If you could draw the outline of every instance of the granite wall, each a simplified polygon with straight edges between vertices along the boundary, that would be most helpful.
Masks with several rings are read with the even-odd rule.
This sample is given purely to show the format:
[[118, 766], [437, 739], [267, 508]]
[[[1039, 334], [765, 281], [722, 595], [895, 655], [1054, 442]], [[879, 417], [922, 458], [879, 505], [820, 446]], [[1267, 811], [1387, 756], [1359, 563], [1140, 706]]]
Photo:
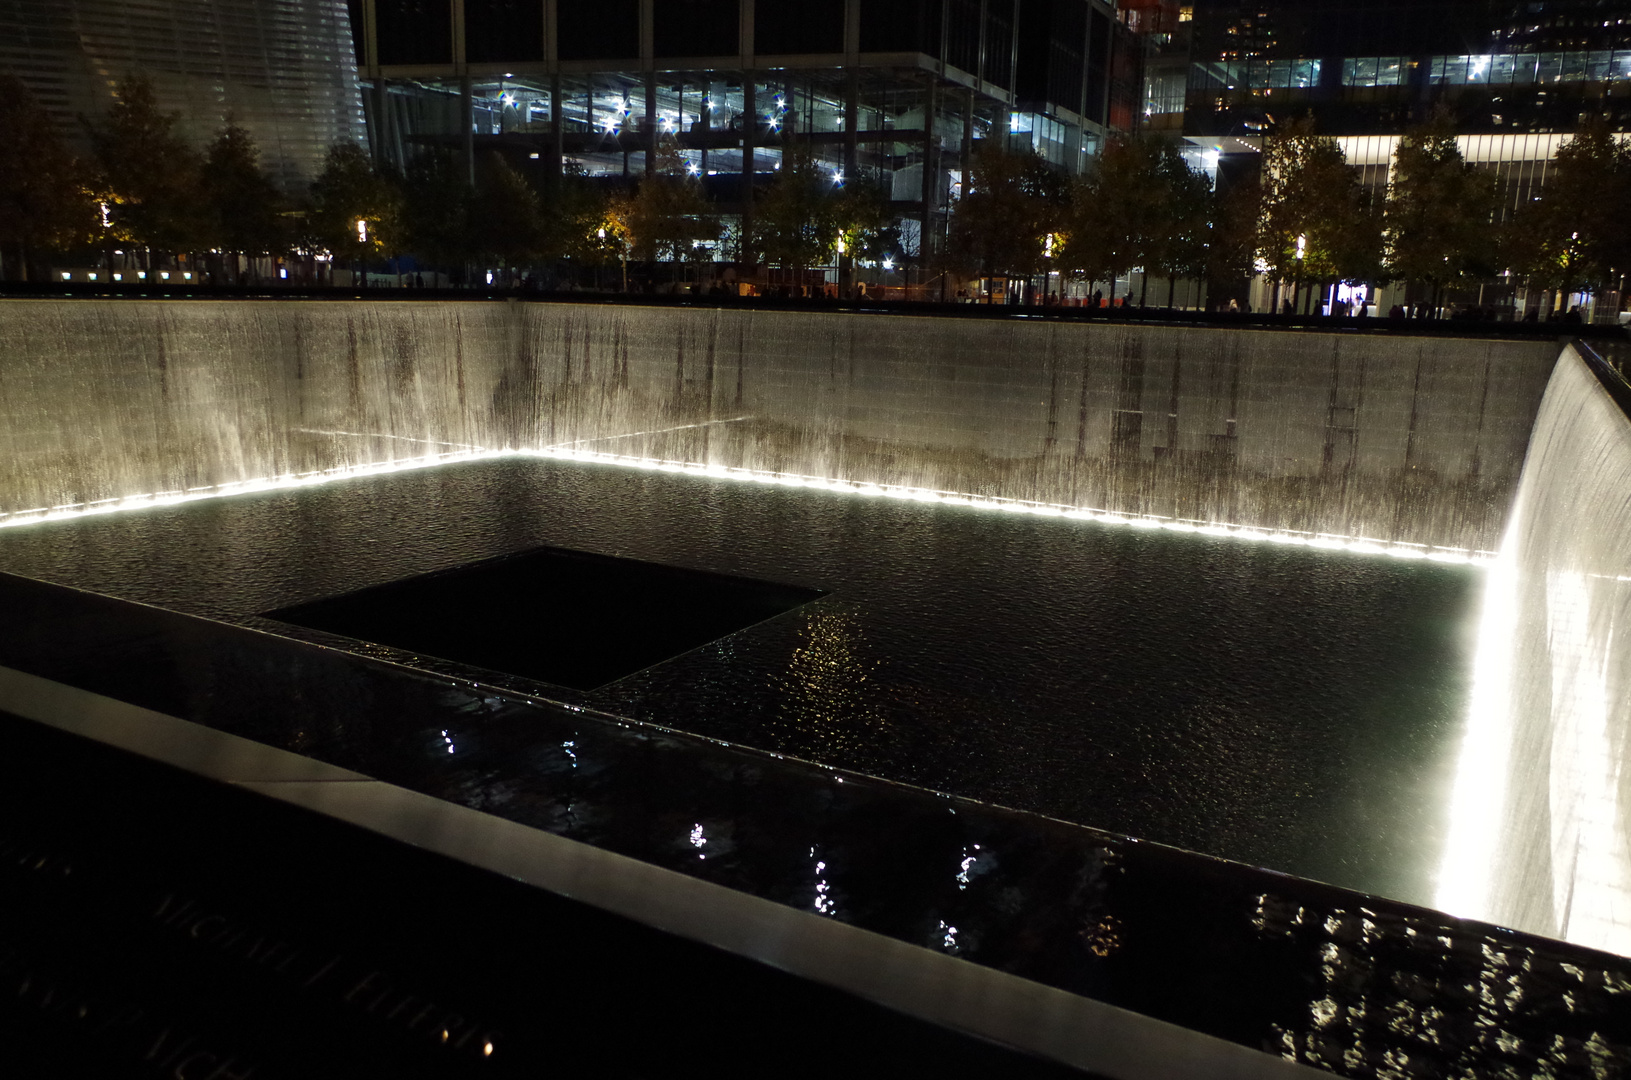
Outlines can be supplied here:
[[1479, 550], [1496, 547], [1556, 347], [1546, 343], [1010, 320], [978, 320], [788, 311], [509, 302], [191, 301], [7, 301], [0, 304], [0, 524], [153, 494], [204, 494], [242, 484], [422, 457], [553, 449], [763, 470], [1223, 524]]

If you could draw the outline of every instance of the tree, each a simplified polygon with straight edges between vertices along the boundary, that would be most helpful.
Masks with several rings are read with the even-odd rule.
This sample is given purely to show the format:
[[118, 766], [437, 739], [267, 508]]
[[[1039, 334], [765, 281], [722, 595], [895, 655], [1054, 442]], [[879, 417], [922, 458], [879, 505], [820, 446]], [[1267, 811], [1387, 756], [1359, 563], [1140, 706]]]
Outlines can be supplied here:
[[994, 140], [983, 140], [976, 146], [963, 193], [953, 206], [946, 254], [954, 261], [984, 277], [1005, 276], [1028, 278], [1044, 270], [1049, 253], [1060, 246], [1060, 236], [1067, 228], [1067, 210], [1070, 203], [1068, 182], [1035, 153], [1011, 153]]
[[200, 159], [174, 132], [179, 114], [159, 112], [152, 83], [141, 76], [122, 80], [115, 88], [116, 100], [99, 123], [91, 125], [91, 134], [109, 195], [108, 217], [113, 238], [164, 252], [185, 252], [195, 248], [200, 237], [198, 186]]
[[635, 254], [648, 261], [666, 260], [674, 263], [677, 281], [682, 262], [698, 257], [699, 244], [717, 242], [721, 225], [702, 191], [700, 179], [691, 174], [677, 150], [669, 146], [658, 149], [655, 172], [640, 182], [623, 215], [623, 221]]
[[1150, 186], [1156, 209], [1149, 215], [1141, 262], [1145, 271], [1145, 287], [1152, 272], [1168, 277], [1168, 308], [1172, 307], [1176, 278], [1204, 275], [1212, 189], [1208, 177], [1188, 166], [1175, 140], [1163, 137], [1150, 138], [1149, 156]]
[[842, 245], [842, 254], [852, 261], [878, 262], [901, 249], [899, 220], [893, 209], [887, 179], [864, 169], [842, 182], [832, 214]]
[[1188, 210], [1174, 205], [1174, 199], [1188, 198], [1191, 192], [1178, 190], [1189, 185], [1179, 174], [1189, 172], [1175, 146], [1165, 140], [1140, 136], [1113, 138], [1072, 190], [1065, 260], [1072, 270], [1092, 280], [1109, 279], [1113, 304], [1117, 279], [1140, 265], [1148, 271], [1156, 260], [1175, 265], [1183, 252], [1179, 233]]
[[11, 275], [28, 281], [30, 261], [36, 252], [70, 247], [88, 241], [98, 229], [98, 211], [88, 189], [85, 167], [69, 152], [52, 121], [19, 79], [0, 75], [0, 281]]
[[1261, 187], [1256, 180], [1242, 180], [1223, 190], [1215, 191], [1209, 202], [1205, 270], [1209, 294], [1220, 284], [1226, 292], [1238, 291], [1243, 280], [1251, 277], [1256, 271], [1256, 251], [1262, 199]]
[[1293, 304], [1305, 284], [1361, 280], [1374, 273], [1379, 238], [1364, 190], [1336, 139], [1315, 134], [1311, 119], [1291, 122], [1265, 140], [1260, 185], [1261, 196], [1257, 254], [1276, 283], [1274, 305], [1278, 305], [1279, 284], [1290, 281], [1294, 286]]
[[474, 230], [473, 245], [478, 252], [496, 258], [505, 270], [530, 264], [544, 251], [546, 239], [543, 216], [538, 195], [521, 175], [498, 154], [490, 154], [481, 164], [473, 197], [471, 221]]
[[1535, 284], [1567, 293], [1583, 286], [1603, 286], [1623, 276], [1631, 262], [1631, 227], [1624, 219], [1624, 208], [1631, 197], [1631, 155], [1603, 119], [1594, 117], [1582, 123], [1572, 139], [1557, 150], [1541, 192], [1518, 211], [1506, 232], [1504, 247], [1512, 268]]
[[203, 211], [199, 237], [210, 247], [234, 256], [234, 272], [238, 255], [252, 256], [278, 252], [286, 247], [286, 228], [281, 214], [284, 198], [259, 164], [259, 151], [249, 133], [230, 118], [206, 151], [198, 179]]
[[842, 192], [829, 167], [815, 160], [806, 146], [790, 147], [773, 182], [755, 202], [753, 243], [769, 263], [802, 273], [808, 267], [829, 264], [843, 230], [841, 206]]
[[1494, 178], [1468, 164], [1459, 151], [1449, 115], [1440, 111], [1427, 123], [1406, 132], [1396, 150], [1386, 206], [1385, 235], [1391, 274], [1406, 281], [1430, 287], [1435, 308], [1443, 288], [1469, 277], [1494, 274], [1495, 242], [1493, 223], [1497, 202]]
[[314, 244], [338, 258], [353, 263], [374, 259], [400, 240], [401, 193], [392, 179], [377, 172], [365, 150], [356, 143], [340, 142], [329, 147], [323, 170], [311, 186], [311, 209], [306, 222]]
[[549, 260], [567, 259], [601, 266], [620, 255], [618, 237], [605, 235], [609, 225], [614, 230], [618, 227], [609, 217], [609, 200], [596, 185], [590, 182], [580, 167], [570, 166], [557, 177], [546, 180], [541, 196], [543, 256]]
[[408, 166], [402, 189], [401, 212], [402, 247], [415, 252], [433, 265], [457, 272], [450, 276], [462, 281], [467, 261], [474, 255], [470, 240], [473, 196], [464, 162], [447, 149], [433, 148], [421, 152]]

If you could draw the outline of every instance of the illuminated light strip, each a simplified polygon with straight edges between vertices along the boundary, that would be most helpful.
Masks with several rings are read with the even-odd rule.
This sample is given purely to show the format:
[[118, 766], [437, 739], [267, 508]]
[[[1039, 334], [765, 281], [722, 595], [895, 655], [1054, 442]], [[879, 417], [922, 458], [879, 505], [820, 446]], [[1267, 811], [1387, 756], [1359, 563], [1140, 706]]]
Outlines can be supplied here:
[[350, 478], [421, 469], [462, 461], [491, 459], [514, 456], [514, 451], [478, 450], [425, 455], [421, 457], [334, 467], [302, 473], [227, 482], [222, 484], [173, 491], [146, 493], [87, 502], [35, 508], [0, 514], [0, 529], [103, 514], [126, 512], [244, 494], [302, 488]]
[[[175, 504], [241, 494], [312, 486], [334, 480], [420, 469], [446, 464], [521, 456], [542, 457], [856, 495], [1076, 520], [1215, 537], [1465, 565], [1489, 565], [1496, 554], [1492, 552], [1293, 530], [1281, 530], [1201, 520], [1125, 514], [1109, 510], [896, 485], [573, 449], [578, 444], [627, 436], [605, 436], [533, 449], [474, 449], [233, 482], [201, 488], [136, 495], [0, 514], [0, 528]], [[656, 434], [748, 419], [739, 417], [632, 434]]]
[[1200, 520], [1125, 514], [1107, 510], [959, 492], [833, 478], [574, 449], [568, 443], [517, 453], [590, 463], [849, 494], [1079, 520], [1232, 539], [1346, 551], [1359, 554], [1470, 565], [1489, 565], [1496, 552], [1390, 541], [1373, 538], [1289, 530], [1280, 530]]

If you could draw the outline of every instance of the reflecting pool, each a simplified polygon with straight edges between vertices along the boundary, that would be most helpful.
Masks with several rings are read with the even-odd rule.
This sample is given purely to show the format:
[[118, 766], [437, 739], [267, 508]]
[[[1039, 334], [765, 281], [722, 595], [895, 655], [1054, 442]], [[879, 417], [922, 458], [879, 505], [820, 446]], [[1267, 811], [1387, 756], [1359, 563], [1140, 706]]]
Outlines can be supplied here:
[[[455, 673], [474, 669], [270, 621], [265, 612], [543, 546], [772, 582], [826, 595], [590, 691], [496, 673], [476, 673], [482, 681], [699, 734], [998, 803], [1412, 902], [1433, 903], [1472, 663], [1471, 621], [1482, 571], [1471, 567], [772, 486], [551, 460], [509, 458], [348, 480], [329, 485], [3, 530], [0, 568]], [[563, 616], [539, 599], [536, 626], [556, 631]]]

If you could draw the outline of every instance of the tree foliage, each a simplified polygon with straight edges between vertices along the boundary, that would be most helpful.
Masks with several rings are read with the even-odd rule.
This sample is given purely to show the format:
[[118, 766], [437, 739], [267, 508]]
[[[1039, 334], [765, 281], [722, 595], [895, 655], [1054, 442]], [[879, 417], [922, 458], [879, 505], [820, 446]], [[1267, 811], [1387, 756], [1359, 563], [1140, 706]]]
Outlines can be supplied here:
[[1065, 229], [1070, 196], [1069, 182], [1035, 154], [1010, 152], [991, 139], [977, 144], [962, 196], [954, 206], [947, 249], [952, 260], [986, 277], [1001, 275], [1028, 277], [1042, 271], [1050, 249], [1058, 245], [1051, 240]]
[[1204, 273], [1212, 188], [1207, 178], [1189, 167], [1175, 141], [1165, 137], [1137, 135], [1114, 139], [1072, 189], [1063, 261], [1072, 271], [1093, 280], [1107, 278], [1112, 281], [1140, 266], [1148, 276], [1187, 277]]
[[1260, 184], [1254, 179], [1236, 183], [1223, 191], [1215, 191], [1210, 203], [1208, 216], [1204, 274], [1208, 281], [1223, 283], [1246, 280], [1255, 272], [1257, 236], [1261, 212], [1262, 192]]
[[91, 192], [87, 167], [69, 151], [51, 120], [18, 78], [0, 75], [0, 256], [9, 261], [9, 271], [26, 281], [30, 259], [38, 252], [60, 250], [85, 242], [99, 232], [99, 214]]
[[1387, 200], [1385, 233], [1391, 272], [1397, 278], [1439, 289], [1471, 277], [1493, 276], [1496, 251], [1493, 221], [1497, 204], [1494, 178], [1464, 161], [1448, 118], [1442, 113], [1404, 135], [1396, 151]]
[[1631, 153], [1602, 118], [1590, 118], [1580, 126], [1572, 139], [1557, 149], [1543, 189], [1516, 213], [1506, 232], [1504, 247], [1511, 268], [1532, 283], [1550, 289], [1569, 291], [1586, 286], [1604, 287], [1624, 276], [1631, 264], [1631, 226], [1624, 211], [1631, 196]]
[[451, 151], [439, 148], [422, 151], [409, 165], [403, 181], [401, 203], [401, 240], [404, 249], [413, 251], [432, 265], [460, 272], [473, 253], [472, 238], [473, 198], [464, 163]]
[[650, 261], [661, 259], [681, 263], [696, 258], [699, 244], [716, 242], [720, 234], [720, 224], [702, 190], [700, 179], [690, 173], [677, 150], [660, 147], [655, 172], [640, 182], [621, 217], [636, 257]]
[[349, 262], [373, 259], [388, 249], [395, 249], [401, 239], [401, 192], [391, 178], [378, 173], [365, 149], [353, 142], [338, 142], [328, 149], [323, 170], [310, 187], [310, 208], [306, 219], [312, 243]]
[[478, 170], [471, 208], [474, 248], [478, 254], [495, 257], [500, 265], [507, 268], [524, 266], [541, 256], [547, 243], [540, 197], [522, 176], [499, 155], [493, 153], [485, 159]]
[[1257, 256], [1275, 281], [1298, 283], [1366, 280], [1374, 277], [1380, 268], [1380, 223], [1354, 169], [1349, 166], [1337, 140], [1316, 134], [1310, 120], [1296, 120], [1284, 126], [1265, 140], [1261, 172]]
[[892, 206], [886, 179], [869, 171], [863, 170], [842, 183], [833, 213], [838, 234], [842, 237], [846, 251], [852, 259], [880, 261], [901, 249], [901, 239], [899, 223]]
[[551, 260], [567, 259], [593, 266], [599, 266], [626, 256], [628, 237], [620, 215], [612, 214], [610, 202], [580, 171], [564, 170], [562, 175], [547, 183], [541, 195], [543, 210], [543, 258]]
[[774, 180], [755, 203], [753, 247], [772, 265], [798, 270], [829, 263], [841, 235], [840, 208], [841, 192], [831, 170], [816, 160], [806, 147], [785, 154]]
[[226, 252], [256, 255], [279, 252], [287, 248], [282, 195], [259, 164], [259, 152], [249, 133], [230, 119], [205, 152], [199, 171], [199, 192], [202, 212], [197, 233], [204, 245]]
[[201, 157], [174, 132], [179, 114], [160, 112], [152, 83], [144, 77], [130, 77], [116, 84], [115, 101], [101, 120], [90, 127], [109, 200], [109, 221], [115, 239], [163, 251], [180, 252], [198, 248], [202, 233], [198, 201]]

